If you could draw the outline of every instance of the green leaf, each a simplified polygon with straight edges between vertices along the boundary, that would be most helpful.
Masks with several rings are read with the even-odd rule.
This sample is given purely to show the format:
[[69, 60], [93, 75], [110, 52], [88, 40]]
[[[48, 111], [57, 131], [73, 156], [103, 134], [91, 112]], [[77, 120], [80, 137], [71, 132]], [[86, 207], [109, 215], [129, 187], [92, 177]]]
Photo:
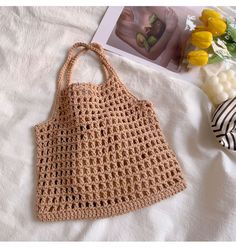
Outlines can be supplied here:
[[223, 61], [223, 59], [219, 56], [215, 54], [211, 55], [213, 56], [209, 56], [208, 63], [209, 64], [217, 63]]
[[235, 58], [236, 56], [236, 43], [230, 43], [232, 44], [228, 44], [226, 45], [229, 52], [232, 56], [233, 57]]
[[235, 22], [231, 22], [231, 21], [227, 19], [227, 32], [226, 32], [233, 40], [234, 41], [236, 42], [236, 24]]

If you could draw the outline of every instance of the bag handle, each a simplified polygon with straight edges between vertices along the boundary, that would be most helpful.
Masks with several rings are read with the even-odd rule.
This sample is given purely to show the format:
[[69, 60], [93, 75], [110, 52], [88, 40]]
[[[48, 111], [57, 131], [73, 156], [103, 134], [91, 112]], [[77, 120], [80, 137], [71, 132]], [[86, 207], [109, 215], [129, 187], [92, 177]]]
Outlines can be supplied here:
[[[71, 83], [72, 71], [76, 61], [79, 57], [81, 55], [87, 51], [90, 50], [96, 53], [96, 54], [99, 58], [104, 71], [106, 80], [112, 75], [117, 76], [116, 73], [108, 61], [108, 60], [105, 55], [104, 50], [100, 44], [96, 43], [92, 43], [88, 44], [81, 42], [76, 42], [70, 49], [68, 53], [66, 61], [63, 66], [59, 74], [57, 85], [59, 91], [62, 87], [63, 82], [65, 81], [66, 85], [70, 85]], [[80, 50], [74, 55], [75, 50], [76, 52], [78, 48], [82, 48], [82, 50]]]

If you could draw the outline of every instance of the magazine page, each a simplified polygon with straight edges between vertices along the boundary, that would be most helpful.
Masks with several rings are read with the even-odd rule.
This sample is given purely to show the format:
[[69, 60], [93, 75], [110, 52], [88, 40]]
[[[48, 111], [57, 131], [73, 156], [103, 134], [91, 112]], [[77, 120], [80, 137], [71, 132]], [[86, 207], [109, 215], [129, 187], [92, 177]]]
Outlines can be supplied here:
[[201, 12], [204, 7], [198, 6], [191, 7], [177, 6], [173, 7], [157, 6], [127, 6], [125, 7], [109, 7], [96, 33], [93, 38], [92, 42], [99, 42], [108, 50], [160, 71], [164, 72], [168, 71], [169, 74], [175, 77], [189, 79], [196, 78], [197, 69], [189, 71], [187, 71], [187, 67], [184, 63], [184, 56], [185, 52], [191, 32], [195, 27], [198, 22], [198, 17], [200, 16]]

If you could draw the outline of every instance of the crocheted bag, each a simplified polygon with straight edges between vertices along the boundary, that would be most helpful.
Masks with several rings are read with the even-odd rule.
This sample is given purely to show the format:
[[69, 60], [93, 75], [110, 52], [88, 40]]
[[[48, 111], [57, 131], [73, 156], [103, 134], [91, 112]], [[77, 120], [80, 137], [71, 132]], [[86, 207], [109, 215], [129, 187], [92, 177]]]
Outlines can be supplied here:
[[[92, 219], [112, 216], [126, 213], [149, 205], [173, 195], [186, 187], [180, 166], [177, 161], [175, 155], [168, 145], [164, 137], [152, 105], [149, 101], [137, 99], [126, 87], [121, 81], [107, 59], [101, 46], [95, 43], [90, 44], [76, 43], [70, 50], [66, 61], [59, 74], [57, 85], [57, 93], [49, 119], [35, 126], [37, 150], [37, 214], [39, 219], [43, 221], [78, 219]], [[97, 54], [102, 64], [106, 78], [105, 82], [101, 84], [89, 83], [71, 83], [71, 72], [74, 64], [79, 55], [89, 49]], [[77, 49], [82, 48], [76, 55]]]

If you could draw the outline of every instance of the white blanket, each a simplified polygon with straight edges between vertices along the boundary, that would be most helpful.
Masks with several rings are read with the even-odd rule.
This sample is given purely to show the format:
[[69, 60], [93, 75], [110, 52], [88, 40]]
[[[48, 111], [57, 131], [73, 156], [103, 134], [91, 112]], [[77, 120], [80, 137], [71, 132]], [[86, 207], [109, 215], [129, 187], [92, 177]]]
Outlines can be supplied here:
[[[105, 7], [49, 7], [0, 7], [0, 171], [0, 240], [140, 240], [236, 240], [236, 153], [226, 150], [217, 143], [210, 128], [210, 115], [212, 108], [206, 96], [197, 86], [184, 81], [169, 79], [168, 74], [164, 75], [141, 65], [110, 53], [108, 55], [119, 76], [135, 95], [141, 98], [150, 100], [154, 103], [159, 120], [167, 140], [175, 152], [184, 172], [187, 183], [187, 189], [170, 198], [140, 210], [116, 217], [91, 221], [66, 221], [50, 223], [40, 223], [35, 216], [35, 144], [33, 126], [47, 118], [52, 105], [55, 89], [57, 73], [63, 62], [68, 48], [76, 41], [90, 41], [106, 9]], [[94, 58], [89, 56], [83, 56], [77, 66], [78, 71], [74, 72], [74, 77], [81, 81], [102, 81], [100, 70]]]

